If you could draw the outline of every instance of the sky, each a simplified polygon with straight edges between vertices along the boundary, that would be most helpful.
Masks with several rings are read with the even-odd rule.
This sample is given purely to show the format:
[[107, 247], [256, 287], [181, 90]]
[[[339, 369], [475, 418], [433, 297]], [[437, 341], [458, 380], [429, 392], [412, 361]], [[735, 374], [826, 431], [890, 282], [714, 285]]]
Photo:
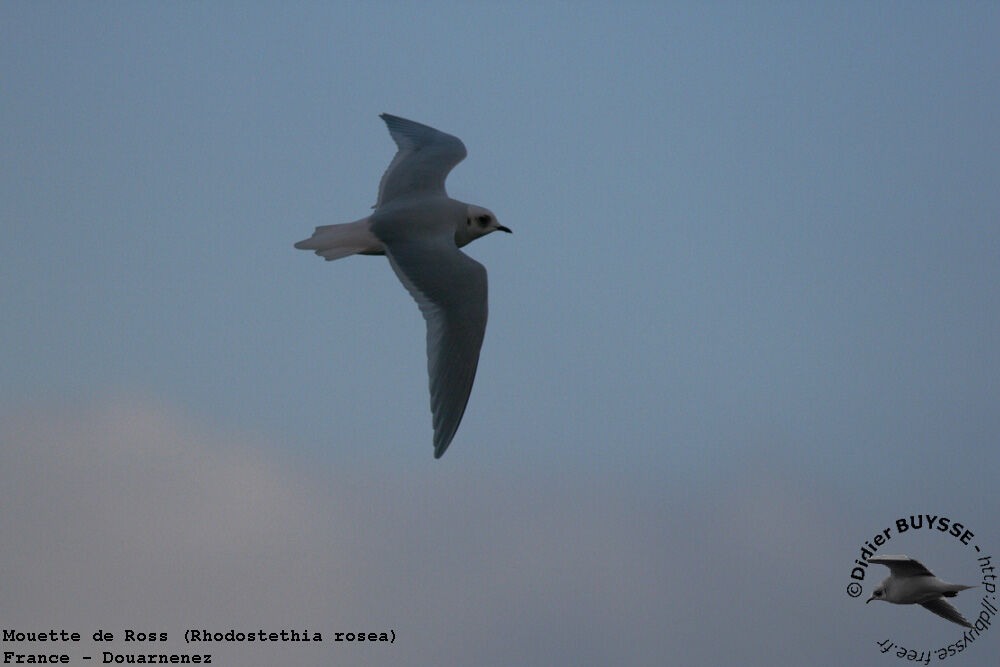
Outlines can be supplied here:
[[[223, 665], [901, 664], [876, 641], [928, 651], [959, 641], [963, 629], [916, 607], [863, 602], [886, 569], [870, 565], [859, 600], [844, 593], [864, 543], [889, 528], [881, 554], [909, 554], [946, 580], [973, 585], [952, 601], [971, 620], [987, 594], [977, 557], [1000, 561], [998, 502], [1000, 211], [1000, 8], [992, 3], [246, 3], [0, 3], [0, 509], [0, 625], [20, 631], [66, 628], [84, 639], [63, 648], [72, 659], [145, 650], [120, 638], [126, 628], [169, 633], [163, 651], [211, 653]], [[468, 411], [445, 457], [433, 460], [422, 317], [382, 256], [328, 262], [291, 247], [316, 226], [364, 218], [395, 148], [378, 113], [409, 117], [460, 137], [470, 153], [447, 179], [450, 196], [490, 208], [514, 235], [491, 235], [463, 249], [489, 271], [490, 319]], [[185, 645], [184, 630], [306, 630], [322, 632], [323, 642]], [[947, 517], [975, 534], [968, 544], [936, 528], [898, 531], [895, 521], [923, 514]], [[1000, 647], [1000, 629], [989, 628], [950, 663], [988, 666]], [[333, 642], [335, 632], [391, 632], [393, 644]], [[1, 651], [40, 652], [53, 644], [4, 641]], [[116, 633], [114, 642], [91, 641], [97, 629]]]

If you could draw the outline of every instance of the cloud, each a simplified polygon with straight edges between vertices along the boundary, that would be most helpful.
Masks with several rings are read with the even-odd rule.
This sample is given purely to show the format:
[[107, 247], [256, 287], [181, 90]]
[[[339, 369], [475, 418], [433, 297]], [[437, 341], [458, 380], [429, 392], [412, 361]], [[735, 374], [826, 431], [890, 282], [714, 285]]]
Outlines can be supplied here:
[[[336, 470], [293, 465], [277, 445], [219, 430], [142, 399], [113, 398], [80, 406], [26, 410], [3, 420], [0, 483], [5, 503], [0, 522], [4, 624], [21, 629], [64, 627], [85, 637], [75, 654], [145, 650], [119, 641], [104, 647], [86, 641], [97, 628], [118, 633], [127, 628], [170, 633], [170, 652], [213, 651], [219, 664], [484, 664], [634, 664], [728, 662], [738, 653], [745, 664], [767, 664], [807, 657], [812, 664], [837, 664], [845, 649], [869, 653], [857, 647], [861, 620], [842, 620], [842, 585], [855, 547], [842, 537], [851, 525], [815, 493], [803, 493], [809, 482], [748, 470], [745, 482], [671, 486], [627, 479], [612, 470], [598, 477], [542, 471], [480, 473], [477, 478], [443, 465], [409, 474], [370, 462]], [[180, 636], [186, 628], [321, 631], [323, 644], [183, 645]], [[334, 631], [389, 631], [398, 637], [392, 646], [332, 643]]]

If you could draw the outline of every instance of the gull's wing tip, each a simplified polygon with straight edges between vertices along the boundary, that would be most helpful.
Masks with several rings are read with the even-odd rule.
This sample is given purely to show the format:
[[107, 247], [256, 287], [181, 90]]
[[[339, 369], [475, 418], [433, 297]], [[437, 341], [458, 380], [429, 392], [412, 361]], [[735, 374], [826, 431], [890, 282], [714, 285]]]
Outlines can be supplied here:
[[437, 433], [433, 444], [434, 447], [434, 459], [440, 459], [448, 449], [454, 437], [454, 433], [446, 439], [439, 438]]
[[424, 127], [423, 124], [418, 123], [396, 115], [387, 113], [380, 113], [379, 116], [386, 124], [390, 129], [397, 128], [401, 128], [407, 126], [417, 126]]
[[942, 597], [939, 597], [932, 600], [920, 603], [919, 604], [930, 612], [964, 627], [971, 628], [973, 627], [965, 617], [951, 604]]

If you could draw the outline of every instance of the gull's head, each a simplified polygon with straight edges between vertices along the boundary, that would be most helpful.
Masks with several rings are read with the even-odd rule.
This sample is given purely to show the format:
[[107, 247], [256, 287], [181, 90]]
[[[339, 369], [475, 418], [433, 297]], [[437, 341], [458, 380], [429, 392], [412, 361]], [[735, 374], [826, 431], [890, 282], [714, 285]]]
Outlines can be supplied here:
[[486, 235], [494, 231], [500, 231], [512, 233], [510, 229], [498, 223], [496, 216], [486, 208], [471, 204], [467, 206], [467, 215], [465, 228], [463, 236], [467, 238], [467, 242]]
[[874, 600], [885, 600], [886, 590], [884, 584], [881, 584], [874, 589], [870, 598], [866, 600], [866, 604]]

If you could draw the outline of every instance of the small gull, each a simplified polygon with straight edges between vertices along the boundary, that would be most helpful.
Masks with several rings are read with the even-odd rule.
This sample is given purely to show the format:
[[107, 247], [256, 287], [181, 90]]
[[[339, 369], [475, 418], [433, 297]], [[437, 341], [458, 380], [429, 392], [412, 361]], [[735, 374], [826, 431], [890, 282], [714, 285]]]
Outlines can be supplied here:
[[485, 268], [458, 248], [494, 231], [509, 232], [488, 209], [448, 198], [444, 185], [447, 175], [468, 154], [460, 139], [419, 123], [388, 114], [381, 115], [398, 150], [381, 180], [373, 214], [354, 222], [317, 227], [312, 237], [294, 244], [297, 249], [311, 250], [328, 261], [356, 254], [386, 255], [396, 275], [416, 301], [427, 325], [427, 350], [434, 456], [440, 459], [452, 440], [464, 414], [472, 388], [487, 321], [487, 276]]
[[890, 576], [885, 578], [875, 589], [866, 603], [876, 600], [881, 600], [896, 604], [919, 604], [929, 611], [957, 624], [971, 628], [972, 626], [945, 597], [954, 598], [960, 591], [972, 588], [972, 586], [948, 583], [937, 577], [918, 561], [904, 555], [887, 555], [871, 558], [868, 562], [886, 565], [890, 571]]

